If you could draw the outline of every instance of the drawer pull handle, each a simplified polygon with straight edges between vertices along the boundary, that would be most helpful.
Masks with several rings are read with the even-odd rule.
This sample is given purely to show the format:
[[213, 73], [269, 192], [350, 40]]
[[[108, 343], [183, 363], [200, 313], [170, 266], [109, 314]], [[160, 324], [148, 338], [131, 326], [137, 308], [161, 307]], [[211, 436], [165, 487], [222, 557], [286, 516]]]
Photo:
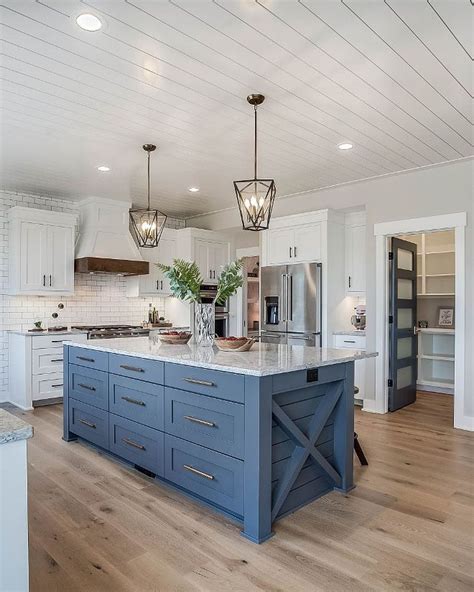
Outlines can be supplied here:
[[127, 438], [122, 438], [122, 441], [126, 444], [135, 448], [142, 450], [146, 450], [145, 446], [142, 445], [135, 442], [134, 441]]
[[187, 415], [183, 418], [191, 422], [195, 423], [209, 427], [215, 427], [216, 425], [214, 422], [190, 416]]
[[217, 386], [213, 382], [209, 381], [201, 380], [190, 378], [184, 378], [183, 380], [189, 383], [204, 386], [213, 387]]
[[56, 388], [63, 387], [63, 383], [59, 383], [61, 384], [52, 384], [51, 386], [52, 388]]
[[87, 357], [79, 356], [77, 356], [77, 359], [80, 360], [93, 363], [95, 362], [95, 359]]
[[208, 473], [199, 470], [195, 468], [190, 465], [185, 464], [183, 467], [184, 469], [200, 476], [209, 480], [214, 480], [215, 478], [214, 476]]
[[63, 343], [63, 340], [52, 340], [51, 343]]
[[92, 386], [80, 383], [76, 386], [83, 388], [87, 390], [94, 391], [96, 391], [96, 388]]
[[356, 341], [354, 340], [345, 340], [342, 342], [347, 343], [354, 343], [355, 345]]
[[63, 361], [62, 357], [61, 359], [51, 359], [51, 362], [63, 362]]
[[125, 396], [120, 397], [125, 401], [129, 403], [141, 406], [146, 406], [145, 402], [143, 401], [138, 400]]
[[96, 424], [92, 423], [82, 419], [79, 419], [79, 422], [91, 428], [96, 429]]
[[140, 372], [142, 373], [146, 371], [142, 368], [132, 366], [123, 364], [125, 365], [120, 365], [120, 368], [130, 371], [136, 372]]

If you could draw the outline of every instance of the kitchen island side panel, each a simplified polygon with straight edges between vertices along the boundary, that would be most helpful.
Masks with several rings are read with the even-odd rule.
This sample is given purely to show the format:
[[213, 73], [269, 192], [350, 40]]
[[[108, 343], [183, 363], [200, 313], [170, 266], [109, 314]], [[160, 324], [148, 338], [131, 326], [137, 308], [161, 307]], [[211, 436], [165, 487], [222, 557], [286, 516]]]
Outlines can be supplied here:
[[70, 346], [66, 345], [63, 345], [63, 439], [67, 442], [72, 441], [77, 439], [77, 436], [70, 432], [69, 427], [69, 354]]

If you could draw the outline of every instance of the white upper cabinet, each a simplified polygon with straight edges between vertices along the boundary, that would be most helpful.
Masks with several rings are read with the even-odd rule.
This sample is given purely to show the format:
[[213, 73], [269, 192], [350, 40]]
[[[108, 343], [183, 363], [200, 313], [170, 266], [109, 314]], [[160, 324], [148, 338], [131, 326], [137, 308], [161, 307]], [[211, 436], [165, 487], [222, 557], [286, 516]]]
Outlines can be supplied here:
[[204, 283], [216, 284], [224, 266], [229, 262], [229, 244], [225, 242], [205, 240], [196, 238], [194, 241], [194, 259], [200, 270]]
[[160, 239], [158, 246], [155, 248], [140, 249], [140, 253], [144, 260], [149, 261], [149, 274], [127, 278], [127, 294], [129, 297], [136, 296], [147, 296], [160, 295], [165, 296], [171, 294], [169, 281], [161, 270], [157, 267], [156, 263], [161, 263], [167, 265], [171, 265], [173, 261], [177, 256], [176, 235], [176, 230], [165, 228]]
[[301, 223], [305, 221], [300, 215], [283, 219], [279, 218], [273, 220], [272, 228], [262, 233], [262, 245], [263, 265], [272, 265], [291, 264], [295, 263], [321, 261], [322, 255], [321, 243], [322, 237], [322, 222], [316, 219], [310, 223]]
[[294, 258], [297, 262], [321, 261], [321, 223], [298, 226], [295, 230], [294, 248], [293, 252]]
[[361, 295], [365, 294], [366, 288], [366, 279], [365, 275], [366, 263], [366, 221], [364, 212], [354, 212], [346, 215], [345, 224], [345, 277], [346, 293], [353, 295]]
[[14, 207], [9, 210], [9, 293], [16, 294], [43, 295], [53, 293], [69, 294], [74, 292], [74, 260], [75, 216], [67, 214], [21, 207]]
[[216, 284], [224, 266], [228, 264], [230, 260], [230, 244], [223, 235], [212, 231], [194, 228], [185, 228], [177, 231], [179, 257], [189, 261], [195, 261], [200, 271], [202, 277], [202, 281], [207, 284]]

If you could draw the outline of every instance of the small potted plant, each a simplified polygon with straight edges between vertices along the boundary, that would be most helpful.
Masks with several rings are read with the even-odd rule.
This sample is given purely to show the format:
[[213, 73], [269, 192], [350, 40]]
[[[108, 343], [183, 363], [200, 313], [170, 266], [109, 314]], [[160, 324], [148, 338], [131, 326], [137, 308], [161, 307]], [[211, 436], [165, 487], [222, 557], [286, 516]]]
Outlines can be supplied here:
[[197, 263], [174, 258], [172, 266], [157, 264], [169, 281], [172, 294], [181, 301], [195, 303], [195, 339], [197, 344], [205, 346], [213, 345], [215, 332], [215, 303], [224, 304], [230, 296], [234, 295], [243, 282], [242, 273], [242, 260], [237, 260], [225, 265], [218, 279], [217, 290], [213, 303], [202, 303], [200, 292], [202, 278]]

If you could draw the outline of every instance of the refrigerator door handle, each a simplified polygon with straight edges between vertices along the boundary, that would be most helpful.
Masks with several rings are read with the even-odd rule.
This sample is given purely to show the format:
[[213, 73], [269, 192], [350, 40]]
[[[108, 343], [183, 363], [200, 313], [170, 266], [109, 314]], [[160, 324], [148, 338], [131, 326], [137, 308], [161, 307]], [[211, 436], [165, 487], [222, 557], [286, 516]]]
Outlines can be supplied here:
[[287, 316], [288, 316], [287, 320], [292, 321], [293, 321], [293, 279], [292, 275], [288, 274], [287, 277]]
[[287, 293], [287, 274], [281, 274], [281, 299], [282, 305], [281, 316], [280, 321], [287, 321], [287, 312], [288, 308]]

